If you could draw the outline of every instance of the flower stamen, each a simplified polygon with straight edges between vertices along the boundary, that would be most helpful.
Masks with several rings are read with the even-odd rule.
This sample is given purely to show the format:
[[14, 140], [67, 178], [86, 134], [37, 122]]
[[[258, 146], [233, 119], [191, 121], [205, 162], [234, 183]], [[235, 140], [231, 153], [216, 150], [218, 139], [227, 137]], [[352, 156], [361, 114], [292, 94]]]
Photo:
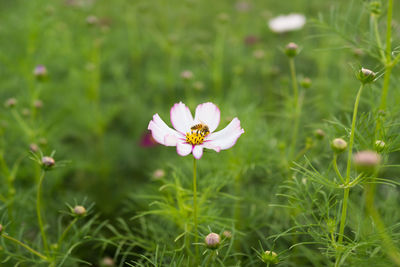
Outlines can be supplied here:
[[203, 143], [204, 142], [204, 138], [210, 133], [208, 126], [202, 123], [198, 124], [197, 124], [191, 127], [191, 132], [186, 133], [186, 142], [193, 145], [198, 145]]

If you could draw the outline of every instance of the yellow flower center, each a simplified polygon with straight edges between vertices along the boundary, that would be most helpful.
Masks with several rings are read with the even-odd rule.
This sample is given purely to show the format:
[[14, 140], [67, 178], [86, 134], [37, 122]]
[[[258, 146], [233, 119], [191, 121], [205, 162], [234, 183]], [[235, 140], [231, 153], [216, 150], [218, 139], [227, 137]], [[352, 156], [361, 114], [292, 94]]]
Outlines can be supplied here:
[[204, 142], [204, 138], [210, 133], [208, 128], [206, 125], [202, 124], [198, 124], [191, 127], [191, 132], [186, 133], [186, 142], [193, 145], [198, 145], [203, 143]]

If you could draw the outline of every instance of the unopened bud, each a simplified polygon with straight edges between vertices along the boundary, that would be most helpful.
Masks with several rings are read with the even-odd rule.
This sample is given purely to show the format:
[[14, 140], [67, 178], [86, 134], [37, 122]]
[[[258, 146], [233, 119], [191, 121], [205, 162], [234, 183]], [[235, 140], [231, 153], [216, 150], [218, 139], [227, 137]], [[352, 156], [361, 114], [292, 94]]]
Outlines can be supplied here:
[[44, 156], [42, 159], [42, 163], [43, 167], [48, 168], [49, 168], [55, 165], [55, 161], [52, 157]]
[[256, 49], [258, 50], [254, 50], [253, 53], [253, 57], [257, 59], [263, 59], [265, 56], [265, 51], [261, 49]]
[[37, 65], [34, 70], [34, 74], [35, 76], [38, 80], [42, 80], [47, 77], [48, 72], [47, 71], [46, 67], [43, 65]]
[[9, 98], [9, 100], [8, 98], [4, 104], [6, 108], [10, 108], [15, 107], [18, 101], [16, 100], [18, 99], [13, 98]]
[[2, 224], [0, 224], [0, 234], [3, 232], [4, 228]]
[[105, 257], [101, 260], [100, 265], [100, 267], [111, 267], [115, 266], [115, 263], [113, 259], [112, 258], [107, 256], [108, 257]]
[[321, 140], [325, 137], [326, 133], [321, 129], [316, 129], [314, 133], [315, 137], [320, 140]]
[[358, 171], [363, 172], [371, 172], [375, 171], [378, 166], [380, 165], [381, 159], [380, 155], [374, 151], [364, 150], [366, 151], [361, 151], [357, 153], [353, 156], [353, 161], [355, 166]]
[[190, 70], [184, 70], [186, 71], [182, 71], [181, 74], [181, 78], [185, 79], [183, 80], [188, 80], [192, 79], [194, 75], [193, 74]]
[[345, 151], [347, 147], [347, 142], [341, 138], [336, 138], [332, 141], [331, 146], [335, 153], [341, 153]]
[[381, 13], [381, 3], [378, 1], [374, 1], [369, 4], [369, 8], [371, 13], [372, 14], [376, 16], [379, 16]]
[[363, 84], [372, 83], [375, 79], [376, 75], [377, 74], [372, 71], [368, 69], [362, 68], [360, 69], [357, 75], [358, 80], [362, 82]]
[[231, 232], [226, 230], [227, 231], [224, 231], [222, 235], [226, 238], [230, 239], [232, 237], [232, 233]]
[[35, 153], [39, 151], [39, 148], [37, 144], [33, 143], [29, 145], [29, 147], [31, 151]]
[[380, 140], [377, 140], [375, 143], [375, 150], [378, 152], [380, 152], [384, 150], [386, 145], [384, 141]]
[[229, 22], [230, 18], [228, 14], [224, 13], [220, 13], [217, 18], [219, 19], [217, 20], [221, 23], [225, 23]]
[[193, 83], [193, 88], [199, 91], [203, 90], [204, 88], [204, 83], [200, 81], [197, 81]]
[[92, 15], [91, 15], [87, 17], [86, 20], [87, 24], [90, 25], [94, 25], [98, 23], [98, 18], [96, 16]]
[[165, 175], [165, 171], [162, 169], [158, 169], [154, 171], [153, 174], [153, 178], [156, 180], [162, 179]]
[[40, 100], [35, 100], [33, 105], [35, 105], [33, 106], [37, 109], [39, 109], [43, 107], [43, 102]]
[[286, 45], [285, 50], [284, 50], [286, 55], [289, 57], [295, 57], [298, 53], [298, 47], [299, 49], [298, 45], [292, 42], [290, 42], [290, 43]]
[[312, 83], [311, 79], [307, 77], [303, 78], [300, 82], [300, 85], [304, 88], [310, 88]]
[[86, 214], [86, 210], [85, 207], [81, 206], [82, 205], [78, 205], [74, 207], [73, 212], [75, 215], [79, 216], [83, 216]]
[[267, 250], [262, 254], [262, 256], [261, 257], [263, 262], [268, 263], [277, 264], [279, 261], [278, 256], [275, 252]]
[[214, 233], [209, 233], [205, 238], [205, 243], [207, 247], [207, 248], [212, 249], [217, 249], [219, 247], [220, 243], [220, 236], [218, 234]]
[[30, 114], [30, 110], [28, 108], [24, 108], [21, 113], [22, 113], [23, 116], [28, 117]]

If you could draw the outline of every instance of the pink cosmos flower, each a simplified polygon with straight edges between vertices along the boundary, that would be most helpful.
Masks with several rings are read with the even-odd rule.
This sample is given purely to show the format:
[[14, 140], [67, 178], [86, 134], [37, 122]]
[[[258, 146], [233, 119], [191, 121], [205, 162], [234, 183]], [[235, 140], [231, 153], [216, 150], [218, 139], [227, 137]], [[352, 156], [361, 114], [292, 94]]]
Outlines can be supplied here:
[[188, 156], [191, 152], [196, 159], [201, 159], [204, 148], [216, 150], [216, 152], [231, 148], [244, 131], [241, 127], [239, 119], [235, 118], [223, 129], [217, 132], [214, 132], [218, 126], [220, 121], [220, 110], [216, 105], [210, 102], [204, 103], [197, 106], [194, 119], [187, 105], [180, 102], [172, 107], [170, 113], [171, 123], [175, 129], [170, 128], [160, 117], [157, 113], [154, 115], [147, 128], [151, 130], [153, 138], [159, 143], [168, 146], [176, 146], [177, 152], [180, 156]]

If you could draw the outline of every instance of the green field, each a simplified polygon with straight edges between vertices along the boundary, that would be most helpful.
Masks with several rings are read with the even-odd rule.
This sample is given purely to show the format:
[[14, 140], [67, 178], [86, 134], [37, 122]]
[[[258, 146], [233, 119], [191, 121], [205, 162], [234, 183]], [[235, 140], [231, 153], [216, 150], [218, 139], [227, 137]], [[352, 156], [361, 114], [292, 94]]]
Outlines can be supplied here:
[[[0, 0], [0, 222], [0, 266], [66, 266], [149, 266], [203, 267], [222, 266], [366, 266], [377, 267], [400, 266], [400, 119], [400, 73], [400, 2], [392, 0], [351, 0], [347, 1], [311, 0], [282, 1], [262, 0]], [[278, 16], [297, 13], [298, 17], [275, 20]]]

